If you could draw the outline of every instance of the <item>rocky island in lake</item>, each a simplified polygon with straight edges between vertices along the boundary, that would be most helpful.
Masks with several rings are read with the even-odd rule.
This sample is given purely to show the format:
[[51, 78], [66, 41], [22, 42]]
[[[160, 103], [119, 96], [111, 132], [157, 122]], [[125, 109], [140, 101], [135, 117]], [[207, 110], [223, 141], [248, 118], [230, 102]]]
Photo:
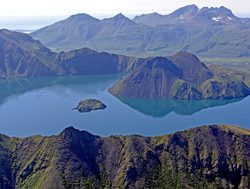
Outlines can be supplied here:
[[77, 106], [78, 107], [76, 107], [72, 110], [77, 110], [82, 113], [87, 112], [89, 112], [95, 110], [105, 109], [107, 106], [100, 101], [95, 99], [85, 99], [87, 100], [80, 101]]

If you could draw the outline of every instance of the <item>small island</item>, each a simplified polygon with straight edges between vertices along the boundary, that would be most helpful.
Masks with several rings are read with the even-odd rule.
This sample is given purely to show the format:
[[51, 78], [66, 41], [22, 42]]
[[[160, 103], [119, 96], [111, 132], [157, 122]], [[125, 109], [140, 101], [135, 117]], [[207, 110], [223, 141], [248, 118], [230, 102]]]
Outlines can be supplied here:
[[87, 112], [89, 112], [95, 110], [105, 109], [107, 106], [100, 101], [95, 99], [85, 99], [87, 100], [80, 101], [77, 106], [78, 107], [73, 108], [73, 110], [77, 110], [82, 113]]

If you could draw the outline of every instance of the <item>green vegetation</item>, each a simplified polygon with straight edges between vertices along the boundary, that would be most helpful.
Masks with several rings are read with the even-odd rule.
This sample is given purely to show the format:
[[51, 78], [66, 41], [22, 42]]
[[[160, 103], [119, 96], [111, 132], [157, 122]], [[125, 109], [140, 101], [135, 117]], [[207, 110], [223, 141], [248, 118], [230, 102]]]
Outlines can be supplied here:
[[32, 189], [49, 188], [100, 188], [104, 189], [115, 188], [156, 188], [163, 189], [186, 188], [204, 188], [208, 189], [217, 188], [247, 188], [249, 185], [249, 167], [250, 159], [248, 155], [249, 151], [250, 131], [237, 127], [222, 125], [213, 125], [200, 127], [168, 135], [156, 137], [126, 136], [98, 137], [84, 131], [79, 131], [71, 127], [66, 129], [57, 136], [47, 137], [36, 136], [22, 139], [12, 138], [1, 135], [0, 150], [0, 182], [2, 188], [11, 188], [23, 189], [28, 188]]
[[85, 99], [87, 100], [80, 101], [77, 106], [77, 107], [73, 109], [74, 111], [74, 109], [78, 110], [78, 111], [83, 113], [84, 112], [89, 112], [95, 110], [105, 109], [106, 107], [107, 106], [100, 101], [95, 99]]
[[205, 57], [200, 59], [208, 65], [215, 65], [226, 68], [232, 69], [238, 71], [250, 73], [250, 58], [246, 57], [236, 58], [210, 58], [212, 57], [206, 58]]

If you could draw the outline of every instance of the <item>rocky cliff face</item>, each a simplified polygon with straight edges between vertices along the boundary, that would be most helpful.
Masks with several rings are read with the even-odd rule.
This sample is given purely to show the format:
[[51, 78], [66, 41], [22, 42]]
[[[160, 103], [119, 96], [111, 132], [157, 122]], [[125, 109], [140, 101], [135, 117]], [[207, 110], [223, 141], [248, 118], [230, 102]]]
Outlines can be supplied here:
[[161, 57], [148, 59], [148, 60], [141, 64], [113, 86], [109, 90], [109, 92], [116, 96], [120, 97], [143, 98], [152, 98], [175, 99], [227, 99], [244, 97], [250, 94], [250, 90], [241, 80], [233, 79], [233, 77], [223, 77], [221, 73], [217, 72], [215, 73], [204, 64], [193, 54], [182, 51], [170, 57], [166, 58]]
[[84, 131], [79, 131], [71, 127], [66, 129], [60, 134], [56, 136], [46, 137], [38, 136], [21, 139], [11, 138], [1, 134], [0, 153], [0, 159], [1, 163], [0, 170], [1, 188], [5, 189], [10, 188], [120, 188], [249, 188], [250, 138], [250, 131], [236, 127], [218, 125], [201, 127], [169, 135], [158, 137], [124, 136], [98, 137]]

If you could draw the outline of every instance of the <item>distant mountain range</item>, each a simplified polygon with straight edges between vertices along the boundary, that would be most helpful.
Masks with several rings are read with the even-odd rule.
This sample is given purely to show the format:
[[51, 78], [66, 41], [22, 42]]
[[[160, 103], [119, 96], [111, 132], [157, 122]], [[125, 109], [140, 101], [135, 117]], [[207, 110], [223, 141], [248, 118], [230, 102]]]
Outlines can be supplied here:
[[95, 50], [137, 56], [150, 56], [159, 55], [163, 56], [183, 50], [188, 51], [203, 57], [250, 57], [250, 19], [236, 17], [231, 10], [224, 7], [214, 8], [205, 7], [200, 9], [194, 5], [190, 5], [181, 8], [168, 15], [161, 15], [157, 13], [146, 14], [137, 16], [132, 20], [120, 14], [113, 17], [100, 20], [85, 14], [77, 14], [56, 23], [40, 29], [30, 34], [35, 38], [39, 40], [44, 44], [52, 49], [57, 51], [66, 50], [66, 51], [78, 48], [87, 47]]
[[182, 23], [186, 23], [203, 24], [213, 23], [216, 22], [225, 24], [234, 23], [239, 23], [247, 21], [245, 19], [241, 19], [235, 16], [232, 12], [232, 11], [223, 6], [218, 8], [211, 8], [205, 7], [200, 9], [195, 5], [189, 5], [179, 9], [168, 15], [163, 15], [156, 13], [146, 14], [138, 16], [136, 16], [133, 20], [137, 23], [142, 23], [146, 25], [155, 26], [160, 25], [175, 24]]
[[221, 188], [249, 188], [250, 164], [250, 131], [236, 127], [219, 125], [213, 125], [200, 127], [172, 134], [157, 137], [127, 136], [117, 136], [103, 137], [95, 136], [85, 131], [80, 131], [71, 127], [66, 129], [58, 135], [48, 137], [38, 136], [34, 136], [26, 138], [17, 138], [0, 135], [0, 188], [4, 189], [17, 188], [15, 189], [28, 188], [33, 188], [44, 189], [51, 188], [55, 189], [82, 188], [125, 188], [129, 189], [138, 188], [192, 188], [196, 189]]

